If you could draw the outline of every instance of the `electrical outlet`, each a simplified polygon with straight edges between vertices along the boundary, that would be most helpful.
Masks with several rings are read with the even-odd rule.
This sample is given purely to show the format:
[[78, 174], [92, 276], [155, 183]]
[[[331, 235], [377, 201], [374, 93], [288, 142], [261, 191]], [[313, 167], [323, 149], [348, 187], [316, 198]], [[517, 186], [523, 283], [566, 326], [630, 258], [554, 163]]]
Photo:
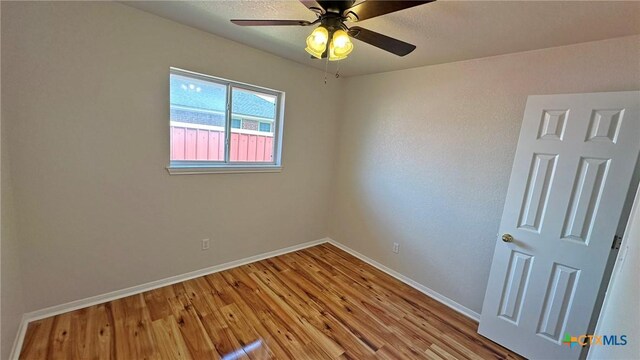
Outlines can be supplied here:
[[210, 240], [208, 239], [203, 239], [202, 241], [202, 245], [201, 249], [204, 250], [208, 250], [210, 246]]
[[395, 242], [393, 245], [393, 247], [392, 251], [397, 254], [399, 253], [399, 243]]

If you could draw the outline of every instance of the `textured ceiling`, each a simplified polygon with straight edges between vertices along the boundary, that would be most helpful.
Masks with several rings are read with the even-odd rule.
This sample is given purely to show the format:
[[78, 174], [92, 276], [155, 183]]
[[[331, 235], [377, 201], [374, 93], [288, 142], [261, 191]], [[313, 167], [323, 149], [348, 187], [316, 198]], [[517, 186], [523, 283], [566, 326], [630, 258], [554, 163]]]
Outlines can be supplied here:
[[[640, 2], [522, 1], [439, 1], [357, 23], [358, 25], [417, 45], [417, 50], [404, 57], [398, 57], [354, 39], [354, 50], [348, 59], [329, 64], [330, 71], [334, 72], [339, 64], [340, 75], [349, 76], [374, 73], [449, 62], [631, 35], [640, 33]], [[296, 0], [284, 1], [160, 1], [123, 2], [128, 5], [289, 59], [321, 69], [325, 69], [325, 61], [311, 60], [304, 50], [306, 36], [312, 31], [312, 27], [270, 27], [248, 28], [230, 24], [229, 19], [292, 19], [315, 20], [315, 15]]]

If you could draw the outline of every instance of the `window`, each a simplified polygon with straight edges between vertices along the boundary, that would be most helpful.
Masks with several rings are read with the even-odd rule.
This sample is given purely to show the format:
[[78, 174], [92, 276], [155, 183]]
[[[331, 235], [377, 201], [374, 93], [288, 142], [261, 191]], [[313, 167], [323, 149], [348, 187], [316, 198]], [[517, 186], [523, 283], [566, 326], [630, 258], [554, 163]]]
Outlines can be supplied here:
[[259, 131], [262, 132], [271, 132], [271, 123], [264, 122], [260, 122], [259, 127]]
[[168, 169], [170, 173], [187, 173], [277, 171], [281, 168], [281, 147], [284, 101], [284, 93], [277, 91], [177, 69], [171, 67], [170, 74], [170, 163]]

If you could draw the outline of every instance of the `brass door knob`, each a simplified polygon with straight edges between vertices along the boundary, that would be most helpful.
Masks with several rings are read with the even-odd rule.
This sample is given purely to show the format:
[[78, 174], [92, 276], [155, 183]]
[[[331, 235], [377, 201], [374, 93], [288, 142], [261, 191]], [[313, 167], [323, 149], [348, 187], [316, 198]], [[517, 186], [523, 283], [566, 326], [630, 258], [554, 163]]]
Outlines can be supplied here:
[[513, 236], [507, 233], [506, 233], [502, 235], [502, 241], [505, 242], [509, 243], [513, 242], [514, 239]]

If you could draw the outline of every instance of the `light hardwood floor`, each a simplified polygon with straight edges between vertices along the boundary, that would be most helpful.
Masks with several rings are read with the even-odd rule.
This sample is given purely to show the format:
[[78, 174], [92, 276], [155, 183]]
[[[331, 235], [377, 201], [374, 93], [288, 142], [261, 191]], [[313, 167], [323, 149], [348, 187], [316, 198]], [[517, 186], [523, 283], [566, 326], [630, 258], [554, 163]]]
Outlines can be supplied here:
[[324, 244], [147, 292], [30, 323], [21, 353], [20, 359], [264, 359], [371, 359], [515, 359], [520, 357], [476, 334], [478, 324], [332, 245]]

